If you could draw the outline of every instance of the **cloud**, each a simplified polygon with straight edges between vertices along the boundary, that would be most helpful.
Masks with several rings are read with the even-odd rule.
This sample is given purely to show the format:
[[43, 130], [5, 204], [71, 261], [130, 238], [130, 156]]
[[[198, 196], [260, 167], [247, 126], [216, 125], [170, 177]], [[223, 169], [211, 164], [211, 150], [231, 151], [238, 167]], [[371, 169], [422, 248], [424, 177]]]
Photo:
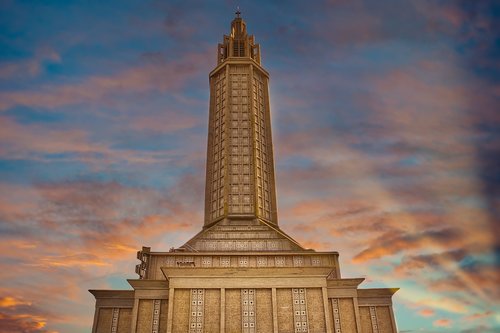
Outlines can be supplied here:
[[490, 310], [488, 311], [483, 312], [479, 313], [475, 313], [465, 317], [464, 320], [469, 321], [473, 321], [482, 319], [490, 317], [495, 315], [495, 312]]
[[452, 325], [452, 321], [449, 319], [443, 318], [441, 319], [435, 320], [433, 323], [434, 326], [439, 327], [450, 327]]
[[466, 257], [467, 253], [464, 249], [455, 250], [438, 253], [428, 254], [413, 256], [405, 256], [399, 265], [395, 268], [395, 272], [399, 274], [406, 275], [412, 274], [416, 271], [421, 270], [428, 268], [433, 268], [440, 267], [443, 263], [454, 262], [458, 262]]
[[61, 57], [54, 49], [46, 48], [41, 48], [35, 51], [34, 57], [24, 60], [20, 61], [10, 62], [0, 64], [0, 80], [4, 80], [11, 79], [17, 77], [34, 77], [39, 75], [45, 62], [61, 62]]
[[0, 308], [5, 308], [16, 307], [22, 305], [31, 305], [32, 303], [21, 299], [9, 296], [3, 296], [5, 297], [0, 297]]
[[462, 238], [460, 233], [456, 230], [452, 229], [443, 229], [439, 230], [431, 230], [411, 235], [400, 233], [386, 233], [373, 242], [373, 246], [360, 252], [354, 256], [353, 261], [355, 263], [363, 263], [369, 260], [380, 258], [387, 255], [392, 255], [408, 249], [418, 248], [418, 249], [427, 247], [444, 246], [444, 244], [451, 247], [461, 245]]
[[0, 110], [5, 110], [17, 105], [21, 105], [30, 107], [51, 109], [69, 105], [101, 101], [114, 96], [133, 93], [138, 94], [152, 92], [163, 92], [167, 91], [171, 93], [180, 89], [194, 76], [199, 75], [199, 71], [208, 65], [207, 59], [208, 49], [201, 52], [188, 54], [179, 59], [163, 63], [148, 63], [121, 71], [115, 74], [106, 76], [93, 76], [86, 78], [79, 83], [72, 83], [57, 85], [44, 85], [30, 91], [0, 91]]
[[10, 333], [14, 332], [33, 333], [57, 333], [54, 331], [49, 331], [45, 329], [47, 323], [46, 318], [38, 316], [34, 316], [27, 314], [16, 314], [12, 315], [0, 312], [0, 333]]
[[419, 314], [420, 315], [424, 317], [430, 317], [435, 315], [436, 314], [434, 310], [426, 308], [427, 309], [422, 309], [418, 312]]

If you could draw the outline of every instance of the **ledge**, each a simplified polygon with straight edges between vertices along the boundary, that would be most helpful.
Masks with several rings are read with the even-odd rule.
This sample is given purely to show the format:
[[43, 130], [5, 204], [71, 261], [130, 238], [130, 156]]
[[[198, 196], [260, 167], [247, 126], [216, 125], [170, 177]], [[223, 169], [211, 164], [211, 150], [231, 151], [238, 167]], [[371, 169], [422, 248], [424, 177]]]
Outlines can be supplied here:
[[358, 297], [361, 298], [383, 297], [391, 297], [401, 288], [374, 288], [372, 289], [358, 289]]
[[253, 267], [237, 268], [233, 267], [221, 268], [198, 268], [190, 267], [186, 268], [166, 267], [160, 267], [163, 273], [167, 279], [180, 277], [187, 278], [214, 277], [234, 278], [257, 277], [264, 278], [271, 277], [275, 278], [280, 277], [288, 278], [293, 277], [297, 278], [304, 277], [321, 277], [326, 278], [333, 269], [329, 267]]
[[153, 290], [164, 289], [168, 289], [169, 285], [168, 281], [162, 280], [156, 280], [134, 279], [127, 279], [128, 283], [135, 289], [133, 290]]
[[96, 299], [109, 298], [119, 299], [134, 298], [134, 290], [92, 290], [92, 289], [88, 291], [95, 296]]
[[343, 288], [341, 289], [350, 288], [356, 288], [366, 279], [364, 278], [346, 278], [344, 279], [338, 279], [328, 280], [327, 283], [328, 288]]

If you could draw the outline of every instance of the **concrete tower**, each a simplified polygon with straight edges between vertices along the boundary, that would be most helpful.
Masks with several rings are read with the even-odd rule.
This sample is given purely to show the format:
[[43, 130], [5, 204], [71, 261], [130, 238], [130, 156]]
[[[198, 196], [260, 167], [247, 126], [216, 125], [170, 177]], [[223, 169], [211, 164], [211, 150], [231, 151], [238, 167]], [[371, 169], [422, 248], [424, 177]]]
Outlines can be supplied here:
[[246, 31], [246, 25], [238, 11], [231, 25], [231, 31], [218, 46], [216, 67], [210, 74], [210, 100], [205, 203], [205, 220], [201, 231], [181, 247], [165, 252], [153, 252], [146, 246], [136, 256], [141, 262], [135, 269], [140, 278], [127, 280], [134, 290], [90, 290], [96, 299], [96, 306], [93, 333], [216, 333], [289, 333], [293, 332], [326, 333], [396, 333], [391, 297], [398, 289], [358, 289], [364, 278], [341, 278], [337, 252], [319, 252], [304, 248], [280, 229], [278, 225], [268, 86], [269, 75], [261, 66], [260, 47]]
[[210, 103], [206, 185], [205, 220], [206, 227], [223, 220], [227, 224], [262, 220], [277, 225], [276, 196], [272, 144], [268, 87], [269, 75], [261, 66], [259, 45], [254, 43], [254, 37], [247, 34], [245, 23], [237, 11], [237, 17], [232, 21], [230, 35], [225, 35], [222, 44], [218, 45], [217, 66], [210, 74]]

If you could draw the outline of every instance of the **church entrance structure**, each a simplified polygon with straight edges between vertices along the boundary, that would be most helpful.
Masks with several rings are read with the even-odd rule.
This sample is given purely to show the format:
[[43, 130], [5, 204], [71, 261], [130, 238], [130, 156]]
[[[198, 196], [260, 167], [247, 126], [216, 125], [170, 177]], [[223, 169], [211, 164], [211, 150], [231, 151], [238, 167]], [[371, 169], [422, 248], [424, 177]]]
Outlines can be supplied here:
[[137, 279], [127, 280], [134, 290], [89, 290], [97, 298], [92, 333], [299, 333], [394, 333], [396, 329], [391, 297], [399, 289], [358, 289], [364, 278], [341, 278], [337, 252], [319, 252], [304, 248], [279, 228], [278, 223], [268, 83], [269, 75], [261, 65], [260, 47], [246, 30], [246, 25], [238, 11], [231, 25], [231, 31], [218, 46], [217, 65], [209, 75], [210, 89], [210, 100], [205, 199], [205, 216], [203, 229], [185, 244], [168, 252], [154, 252], [145, 246], [138, 252]]

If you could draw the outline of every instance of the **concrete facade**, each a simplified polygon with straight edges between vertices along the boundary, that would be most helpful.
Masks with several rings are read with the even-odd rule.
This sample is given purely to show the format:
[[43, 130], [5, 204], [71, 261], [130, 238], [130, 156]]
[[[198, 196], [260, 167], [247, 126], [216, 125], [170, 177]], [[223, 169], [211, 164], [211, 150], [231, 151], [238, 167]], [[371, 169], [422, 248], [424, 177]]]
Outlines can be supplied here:
[[341, 278], [337, 252], [319, 252], [304, 248], [280, 229], [278, 225], [268, 86], [269, 75], [261, 66], [260, 47], [246, 31], [245, 23], [238, 14], [231, 24], [231, 32], [218, 47], [218, 64], [210, 74], [210, 104], [204, 226], [201, 231], [181, 247], [165, 252], [154, 252], [144, 246], [137, 256], [141, 263], [135, 268], [139, 279], [127, 280], [134, 290], [89, 290], [97, 299], [92, 333], [113, 333], [117, 332], [138, 333], [287, 333], [298, 332], [323, 333], [392, 333], [397, 331], [392, 306], [392, 296], [398, 289], [358, 289], [364, 279]]

